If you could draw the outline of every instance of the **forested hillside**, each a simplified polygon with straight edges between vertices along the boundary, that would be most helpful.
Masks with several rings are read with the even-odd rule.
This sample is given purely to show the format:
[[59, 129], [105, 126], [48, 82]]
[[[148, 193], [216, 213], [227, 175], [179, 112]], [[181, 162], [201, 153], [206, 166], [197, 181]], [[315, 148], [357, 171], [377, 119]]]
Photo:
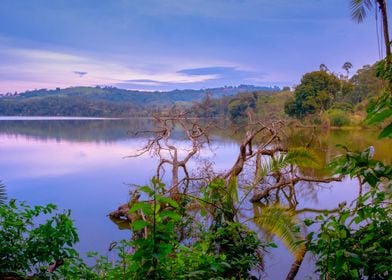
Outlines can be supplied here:
[[1, 95], [0, 100], [0, 115], [49, 116], [99, 116], [101, 117], [144, 116], [159, 112], [168, 108], [174, 105], [184, 106], [190, 106], [193, 102], [200, 101], [207, 93], [213, 98], [219, 98], [234, 95], [240, 92], [255, 91], [278, 91], [279, 87], [258, 87], [246, 85], [241, 85], [237, 87], [226, 87], [196, 90], [176, 90], [165, 92], [152, 92], [128, 90], [111, 87], [76, 87], [52, 90], [42, 89], [16, 94], [9, 93]]
[[276, 119], [293, 118], [305, 123], [327, 126], [335, 126], [358, 125], [365, 119], [366, 112], [380, 95], [385, 82], [377, 76], [377, 64], [364, 66], [360, 69], [350, 78], [346, 75], [337, 75], [320, 66], [320, 70], [304, 74], [299, 85], [292, 91], [287, 87], [280, 91], [256, 91], [239, 93], [233, 96], [227, 96], [217, 99], [206, 97], [195, 107], [192, 111], [202, 117], [224, 117], [236, 122], [246, 120], [250, 112], [259, 119]]

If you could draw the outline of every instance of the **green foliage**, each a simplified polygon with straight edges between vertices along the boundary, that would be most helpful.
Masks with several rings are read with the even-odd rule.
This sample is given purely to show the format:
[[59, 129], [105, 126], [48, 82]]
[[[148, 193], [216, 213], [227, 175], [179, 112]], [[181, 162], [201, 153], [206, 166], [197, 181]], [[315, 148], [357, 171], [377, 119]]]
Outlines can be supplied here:
[[304, 243], [305, 239], [301, 233], [299, 226], [299, 222], [293, 209], [290, 209], [282, 205], [277, 204], [275, 205], [271, 205], [260, 207], [260, 209], [254, 218], [255, 224], [266, 232], [270, 234], [274, 235], [280, 239], [294, 256], [297, 259], [303, 257], [306, 250], [306, 247]]
[[[77, 253], [72, 247], [78, 240], [78, 235], [70, 217], [70, 212], [60, 213], [55, 213], [56, 208], [52, 203], [45, 206], [37, 206], [31, 207], [24, 203], [10, 200], [8, 204], [0, 206], [0, 275], [15, 274], [23, 276], [29, 273], [43, 274], [47, 271], [49, 264], [57, 261], [62, 260], [66, 263], [76, 257]], [[44, 216], [48, 219], [35, 226], [36, 219], [42, 219]]]
[[[227, 96], [232, 96], [238, 93], [258, 90], [261, 91], [278, 91], [280, 88], [272, 87], [259, 87], [243, 85], [236, 87], [229, 87], [195, 90], [175, 90], [164, 92], [153, 92], [121, 89], [113, 87], [74, 87], [62, 89], [51, 90], [43, 89], [28, 91], [18, 94], [12, 94], [0, 95], [0, 111], [2, 115], [43, 116], [80, 116], [103, 117], [119, 117], [124, 116], [131, 117], [148, 116], [165, 112], [168, 108], [173, 106], [173, 104], [188, 107], [194, 102], [201, 101], [207, 92], [214, 98], [220, 98], [224, 99]], [[212, 115], [218, 112], [218, 108], [211, 108]], [[211, 102], [211, 105], [218, 105], [219, 102]]]
[[259, 95], [257, 101], [255, 111], [257, 117], [264, 120], [269, 120], [280, 119], [285, 118], [284, 106], [286, 101], [290, 99], [293, 94], [290, 90], [280, 92], [269, 95]]
[[135, 250], [131, 258], [130, 272], [134, 274], [132, 279], [143, 279], [147, 277], [151, 279], [170, 279], [170, 269], [168, 269], [169, 261], [169, 254], [173, 253], [178, 244], [177, 238], [175, 232], [175, 225], [179, 223], [181, 217], [178, 211], [179, 206], [177, 202], [167, 197], [163, 196], [164, 185], [155, 179], [152, 179], [152, 188], [145, 186], [140, 189], [152, 198], [152, 203], [146, 202], [140, 202], [130, 210], [130, 214], [139, 210], [143, 213], [140, 219], [135, 221], [131, 224], [134, 234], [144, 230], [148, 234], [142, 238], [136, 238], [132, 244]]
[[357, 71], [357, 72], [350, 80], [353, 86], [353, 90], [342, 96], [342, 100], [349, 103], [356, 104], [362, 102], [379, 95], [381, 93], [384, 83], [382, 79], [377, 76], [376, 65], [366, 65]]
[[[152, 179], [152, 187], [144, 186], [139, 189], [148, 196], [151, 200], [135, 203], [129, 211], [141, 217], [132, 223], [133, 235], [133, 241], [122, 241], [114, 247], [119, 257], [115, 263], [109, 262], [107, 258], [92, 254], [96, 259], [96, 264], [92, 269], [100, 278], [111, 279], [249, 279], [251, 269], [263, 263], [259, 250], [264, 249], [256, 234], [238, 223], [226, 221], [219, 208], [215, 213], [214, 221], [210, 227], [206, 227], [207, 216], [200, 224], [194, 221], [191, 239], [181, 242], [179, 234], [184, 227], [183, 222], [189, 219], [176, 201], [164, 196], [164, 185], [155, 179]], [[221, 186], [224, 181], [219, 180], [212, 183], [213, 193]], [[212, 201], [219, 200], [217, 192], [214, 197], [208, 203], [212, 206]]]
[[392, 64], [389, 62], [391, 58], [387, 57], [376, 64], [376, 72], [377, 76], [386, 81], [388, 84], [385, 88], [384, 92], [376, 101], [369, 104], [367, 110], [368, 116], [367, 114], [366, 122], [369, 124], [377, 124], [389, 121], [387, 125], [381, 132], [379, 135], [379, 138], [392, 138], [392, 125], [391, 121], [392, 113], [392, 96], [391, 92], [392, 88]]
[[261, 165], [259, 174], [258, 179], [261, 180], [270, 173], [280, 171], [291, 165], [294, 165], [300, 167], [310, 167], [315, 168], [319, 167], [321, 162], [319, 158], [314, 151], [306, 148], [292, 148], [286, 153], [282, 153], [277, 157], [272, 158], [267, 162]]
[[[392, 210], [389, 204], [391, 187], [392, 168], [372, 159], [375, 150], [371, 147], [362, 152], [352, 152], [347, 150], [346, 154], [337, 158], [333, 163], [333, 167], [337, 173], [348, 175], [358, 178], [363, 183], [367, 183], [370, 187], [369, 191], [359, 195], [354, 209], [347, 207], [341, 209], [338, 214], [333, 215], [327, 214], [316, 217], [315, 222], [321, 223], [317, 238], [311, 244], [309, 248], [315, 254], [317, 259], [316, 264], [322, 279], [390, 279], [392, 275], [391, 267], [392, 257]], [[308, 221], [308, 225], [314, 222]]]
[[[392, 80], [392, 65], [391, 63], [387, 63], [387, 58], [385, 58], [377, 63], [375, 67], [377, 77], [389, 82], [389, 84]], [[389, 59], [391, 59], [390, 57]]]
[[352, 103], [344, 102], [336, 102], [332, 105], [331, 109], [340, 110], [346, 112], [346, 115], [349, 112], [353, 112], [353, 105]]
[[[390, 279], [391, 275], [390, 265], [392, 262], [392, 238], [391, 234], [392, 228], [392, 220], [391, 211], [389, 211], [373, 200], [373, 202], [360, 207], [354, 215], [349, 209], [343, 209], [338, 215], [324, 216], [319, 216], [315, 219], [321, 223], [320, 233], [309, 249], [315, 253], [317, 260], [316, 264], [320, 273], [322, 279]], [[382, 195], [381, 191], [378, 195]]]
[[257, 97], [257, 93], [252, 93], [254, 94], [243, 94], [232, 100], [230, 102], [228, 105], [228, 109], [230, 116], [232, 120], [236, 120], [247, 117], [246, 116], [246, 114], [247, 110], [251, 110], [255, 109], [256, 105]]
[[307, 148], [303, 148], [299, 147], [300, 148], [292, 148], [288, 151], [286, 155], [281, 155], [279, 158], [283, 157], [282, 161], [285, 161], [291, 164], [295, 165], [299, 167], [311, 167], [315, 168], [320, 166], [320, 162], [321, 162], [319, 158], [315, 152]]
[[[373, 103], [369, 104], [367, 109], [368, 115], [366, 121], [369, 124], [377, 124], [391, 119], [392, 113], [392, 97], [390, 92], [386, 91], [378, 100]], [[380, 132], [379, 138], [392, 138], [392, 123], [391, 122]]]
[[352, 152], [346, 146], [337, 145], [341, 147], [346, 150], [346, 153], [336, 158], [331, 162], [330, 166], [334, 171], [334, 173], [339, 174], [348, 175], [352, 178], [357, 177], [361, 178], [361, 182], [369, 184], [373, 188], [377, 187], [383, 179], [390, 180], [392, 179], [392, 166], [388, 165], [385, 165], [381, 162], [373, 159], [374, 153], [374, 149], [372, 146], [361, 152]]
[[327, 115], [331, 126], [335, 126], [338, 127], [350, 125], [350, 120], [345, 111], [337, 109], [330, 109], [329, 111], [328, 109]]
[[288, 101], [285, 105], [285, 112], [290, 116], [301, 118], [305, 117], [306, 115], [318, 113], [322, 110], [327, 110], [331, 106], [333, 101], [337, 96], [341, 86], [341, 81], [335, 76], [324, 71], [313, 71], [315, 72], [308, 73], [303, 76], [301, 80], [301, 84], [296, 88], [294, 93], [295, 97], [294, 100]]

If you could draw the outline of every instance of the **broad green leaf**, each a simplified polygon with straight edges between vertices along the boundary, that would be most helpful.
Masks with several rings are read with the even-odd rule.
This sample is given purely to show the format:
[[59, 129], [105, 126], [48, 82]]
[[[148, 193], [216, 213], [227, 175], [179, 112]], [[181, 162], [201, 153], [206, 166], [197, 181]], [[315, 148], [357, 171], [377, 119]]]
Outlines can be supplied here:
[[141, 210], [147, 214], [151, 212], [151, 205], [149, 203], [145, 202], [136, 202], [138, 203], [134, 203], [130, 209], [129, 212], [130, 213], [137, 212], [135, 211]]
[[158, 200], [159, 202], [168, 204], [173, 207], [175, 208], [179, 208], [179, 207], [178, 203], [174, 200], [168, 197], [160, 197]]
[[392, 116], [392, 109], [386, 109], [379, 112], [378, 112], [372, 115], [371, 116], [367, 121], [368, 124], [374, 124], [379, 123], [383, 121], [389, 117]]
[[165, 210], [160, 213], [159, 214], [160, 217], [165, 218], [163, 217], [168, 217], [176, 221], [181, 220], [181, 216], [178, 214], [172, 211], [166, 210]]
[[131, 224], [132, 229], [135, 231], [141, 230], [142, 229], [148, 226], [150, 224], [143, 220], [137, 220], [135, 221]]
[[392, 123], [389, 124], [389, 125], [382, 130], [378, 137], [379, 139], [386, 138], [391, 138], [392, 136]]
[[149, 195], [153, 195], [154, 193], [154, 192], [150, 187], [146, 186], [143, 186], [139, 188], [139, 190], [148, 194]]

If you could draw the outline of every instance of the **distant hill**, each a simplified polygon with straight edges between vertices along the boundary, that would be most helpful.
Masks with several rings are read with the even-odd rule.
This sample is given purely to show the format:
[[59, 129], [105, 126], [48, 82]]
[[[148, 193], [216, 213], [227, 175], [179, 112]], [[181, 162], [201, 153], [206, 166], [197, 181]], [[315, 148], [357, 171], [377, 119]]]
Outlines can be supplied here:
[[249, 85], [241, 85], [234, 87], [225, 87], [195, 90], [175, 90], [163, 92], [153, 92], [121, 89], [113, 87], [73, 87], [62, 89], [49, 90], [44, 89], [29, 91], [17, 94], [13, 94], [7, 93], [0, 96], [0, 115], [5, 116], [15, 115], [36, 116], [104, 116], [145, 116], [165, 106], [170, 106], [174, 104], [181, 105], [189, 105], [194, 102], [202, 100], [208, 92], [210, 97], [215, 99], [227, 96], [232, 96], [244, 92], [264, 91], [268, 92], [275, 91], [279, 91], [280, 87], [260, 87]]

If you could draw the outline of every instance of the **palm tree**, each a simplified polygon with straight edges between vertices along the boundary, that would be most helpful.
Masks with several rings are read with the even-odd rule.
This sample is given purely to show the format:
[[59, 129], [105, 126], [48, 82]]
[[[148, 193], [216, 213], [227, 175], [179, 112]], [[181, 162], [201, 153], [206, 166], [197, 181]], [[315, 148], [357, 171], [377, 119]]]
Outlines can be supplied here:
[[345, 62], [342, 67], [347, 73], [347, 80], [349, 76], [349, 68], [350, 70], [353, 66], [351, 62]]
[[391, 42], [389, 38], [389, 33], [388, 22], [387, 11], [386, 0], [351, 0], [351, 6], [352, 18], [359, 23], [363, 22], [367, 15], [367, 12], [373, 8], [374, 4], [380, 10], [382, 17], [383, 31], [386, 53], [386, 60], [388, 64], [390, 60], [391, 50]]
[[320, 71], [328, 72], [329, 70], [327, 66], [323, 63], [322, 64], [321, 63], [319, 67]]

